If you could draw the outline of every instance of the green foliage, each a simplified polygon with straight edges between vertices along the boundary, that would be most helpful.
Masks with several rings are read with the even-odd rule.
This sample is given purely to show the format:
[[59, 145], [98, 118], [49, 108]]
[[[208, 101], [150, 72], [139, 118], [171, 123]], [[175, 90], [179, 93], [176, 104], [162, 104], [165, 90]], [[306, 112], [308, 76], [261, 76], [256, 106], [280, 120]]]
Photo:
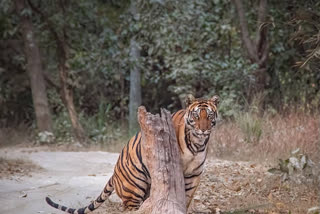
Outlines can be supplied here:
[[62, 111], [57, 114], [54, 115], [53, 120], [53, 130], [55, 134], [56, 141], [59, 142], [74, 142], [74, 139], [72, 135], [72, 128], [70, 119], [67, 112], [66, 111]]
[[284, 109], [294, 106], [298, 106], [304, 110], [314, 109], [319, 107], [320, 88], [319, 63], [319, 59], [313, 58], [305, 67], [299, 67], [305, 60], [306, 55], [310, 52], [307, 50], [313, 48], [315, 43], [305, 43], [303, 40], [307, 41], [317, 35], [318, 31], [316, 25], [319, 26], [319, 19], [313, 19], [311, 27], [310, 22], [301, 19], [301, 10], [308, 17], [314, 16], [320, 10], [320, 6], [319, 2], [309, 0], [303, 2], [297, 1], [293, 1], [289, 3], [285, 2], [277, 2], [277, 6], [270, 8], [270, 13], [275, 27], [270, 32], [271, 41], [270, 66], [270, 72], [272, 72], [272, 87], [270, 91], [272, 98], [272, 103], [283, 106]]
[[111, 110], [111, 104], [102, 103], [100, 105], [98, 113], [89, 117], [82, 113], [80, 116], [80, 121], [83, 125], [87, 133], [90, 140], [95, 143], [101, 143], [99, 144], [109, 145], [115, 142], [120, 142], [125, 143], [128, 139], [127, 131], [122, 124], [122, 121], [116, 121], [112, 120], [111, 113], [110, 108]]
[[106, 142], [110, 136], [107, 136], [110, 134], [109, 130], [112, 126], [112, 119], [110, 118], [110, 114], [111, 104], [107, 104], [102, 101], [99, 106], [99, 109], [97, 113], [89, 117], [87, 117], [83, 114], [80, 115], [80, 120], [89, 134], [89, 138], [96, 142]]
[[0, 47], [2, 50], [0, 54], [0, 118], [0, 126], [15, 126], [20, 123], [30, 123], [34, 118], [33, 107], [28, 77], [24, 72], [25, 62], [24, 56], [20, 54], [23, 50], [22, 43], [17, 40], [15, 40], [18, 32], [17, 19], [12, 13], [13, 2], [8, 0], [4, 0], [0, 2]]
[[[88, 116], [83, 111], [79, 115], [79, 119], [85, 130], [88, 137], [92, 142], [97, 143], [105, 144], [107, 145], [114, 142], [123, 141], [123, 142], [127, 141], [127, 133], [120, 121], [113, 121], [111, 114], [111, 104], [101, 102], [99, 106], [99, 110], [96, 114]], [[61, 112], [57, 113], [53, 119], [54, 123], [53, 126], [56, 139], [57, 142], [64, 142], [71, 143], [75, 141], [72, 135], [72, 129], [71, 122], [69, 118], [68, 113], [64, 110]]]
[[[256, 69], [256, 65], [252, 65], [245, 59], [241, 56], [241, 43], [233, 18], [230, 14], [235, 12], [230, 1], [214, 1], [210, 2], [202, 0], [194, 2], [184, 1], [168, 1], [162, 4], [155, 2], [138, 1], [138, 5], [139, 17], [133, 17], [130, 13], [125, 18], [126, 26], [122, 32], [120, 39], [125, 43], [132, 35], [136, 38], [141, 47], [141, 60], [139, 63], [141, 68], [144, 73], [143, 78], [143, 88], [146, 97], [159, 97], [153, 94], [161, 91], [171, 95], [171, 103], [175, 103], [172, 110], [176, 110], [184, 96], [192, 92], [196, 97], [211, 96], [214, 94], [219, 94], [223, 101], [225, 99], [234, 104], [240, 101], [239, 97], [243, 96], [247, 94], [247, 87], [254, 84], [254, 77], [253, 73]], [[221, 112], [224, 116], [233, 116], [232, 110], [226, 106]], [[129, 60], [125, 65], [130, 68]], [[152, 95], [147, 96], [151, 91]], [[162, 104], [161, 101], [156, 107]]]
[[[64, 34], [70, 51], [67, 62], [70, 72], [68, 82], [74, 93], [74, 101], [88, 136], [95, 141], [108, 141], [121, 135], [120, 121], [124, 121], [128, 113], [129, 71], [134, 63], [141, 69], [142, 103], [152, 112], [157, 112], [161, 106], [173, 111], [180, 109], [185, 96], [190, 93], [198, 97], [217, 95], [221, 96], [220, 115], [225, 118], [237, 118], [237, 122], [244, 134], [247, 142], [257, 143], [262, 135], [260, 109], [270, 109], [274, 112], [293, 106], [298, 106], [304, 109], [317, 109], [320, 103], [319, 48], [318, 32], [319, 24], [318, 14], [320, 3], [315, 1], [268, 1], [268, 18], [269, 26], [268, 39], [270, 46], [267, 69], [271, 80], [265, 91], [263, 102], [259, 107], [259, 111], [248, 108], [246, 100], [252, 101], [251, 91], [256, 81], [254, 73], [258, 67], [247, 60], [246, 53], [241, 40], [234, 3], [230, 0], [198, 1], [177, 0], [167, 1], [136, 1], [137, 13], [134, 17], [130, 11], [130, 1], [73, 0], [67, 1], [63, 12], [57, 1], [48, 1], [30, 0], [34, 5], [47, 16], [60, 36]], [[1, 117], [0, 125], [7, 126], [9, 121], [26, 122], [33, 123], [34, 117], [30, 87], [25, 69], [26, 64], [23, 54], [23, 44], [18, 42], [13, 46], [3, 46], [1, 41], [21, 41], [17, 16], [14, 11], [13, 1], [3, 0], [0, 4], [0, 46], [5, 54], [0, 54], [0, 113]], [[47, 82], [49, 102], [54, 116], [54, 127], [57, 138], [71, 140], [71, 126], [57, 87], [59, 87], [57, 50], [56, 43], [47, 26], [37, 13], [32, 12], [32, 19], [35, 30], [35, 35], [41, 46], [45, 73], [53, 83]], [[256, 32], [257, 3], [253, 1], [245, 1], [247, 17], [250, 32]], [[138, 42], [141, 56], [138, 61], [131, 61], [130, 52], [130, 41], [133, 37]], [[308, 62], [301, 68], [295, 67], [295, 62]], [[309, 11], [309, 16], [301, 16], [300, 11]]]

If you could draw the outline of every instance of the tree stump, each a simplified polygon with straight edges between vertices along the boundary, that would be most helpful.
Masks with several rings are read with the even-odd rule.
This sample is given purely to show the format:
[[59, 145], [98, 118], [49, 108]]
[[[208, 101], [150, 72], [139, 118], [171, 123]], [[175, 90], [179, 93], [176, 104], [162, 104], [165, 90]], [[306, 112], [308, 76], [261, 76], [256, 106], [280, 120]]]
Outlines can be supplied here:
[[161, 109], [161, 118], [159, 114], [153, 115], [146, 111], [145, 107], [141, 106], [138, 110], [138, 120], [141, 128], [142, 138], [142, 151], [146, 157], [144, 161], [150, 173], [151, 181], [150, 197], [143, 203], [140, 209], [143, 213], [162, 214], [164, 213], [169, 214], [186, 214], [185, 188], [184, 179], [182, 169], [180, 162], [180, 154], [175, 132], [172, 121], [171, 113], [165, 109]]

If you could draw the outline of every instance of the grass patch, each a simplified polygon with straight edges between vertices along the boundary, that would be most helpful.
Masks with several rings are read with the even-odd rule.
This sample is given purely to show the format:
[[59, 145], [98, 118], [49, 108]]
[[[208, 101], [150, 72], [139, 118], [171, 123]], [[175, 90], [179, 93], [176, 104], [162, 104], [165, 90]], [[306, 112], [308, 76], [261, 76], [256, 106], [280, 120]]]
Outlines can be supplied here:
[[32, 140], [32, 132], [30, 126], [29, 126], [26, 124], [23, 123], [13, 128], [0, 128], [0, 147], [7, 146], [11, 146], [19, 144], [27, 144], [31, 142]]
[[[109, 114], [110, 110], [110, 105], [104, 104], [100, 104], [99, 110], [96, 114], [89, 116], [85, 116], [83, 112], [79, 114], [79, 120], [85, 130], [85, 134], [88, 138], [91, 144], [85, 145], [94, 148], [100, 148], [104, 150], [109, 147], [113, 151], [122, 151], [118, 147], [118, 143], [122, 148], [129, 139], [127, 121], [115, 120], [111, 118]], [[53, 123], [53, 128], [56, 141], [56, 144], [72, 144], [77, 142], [72, 133], [72, 124], [66, 111], [54, 116]]]
[[249, 112], [246, 112], [242, 114], [238, 114], [235, 121], [238, 126], [242, 132], [244, 137], [244, 141], [248, 143], [259, 143], [260, 140], [262, 135], [263, 129], [262, 124], [262, 119], [256, 115]]
[[[271, 116], [266, 115], [260, 116], [255, 115], [257, 114], [246, 113], [234, 120], [223, 121], [217, 126], [211, 139], [211, 144], [209, 148], [210, 155], [220, 158], [231, 158], [239, 160], [258, 160], [272, 162], [277, 162], [279, 158], [286, 159], [292, 151], [299, 148], [302, 153], [308, 155], [313, 161], [318, 162], [320, 161], [319, 152], [320, 138], [319, 123], [320, 115], [317, 113], [313, 114], [291, 113], [281, 115], [278, 114]], [[256, 142], [254, 143], [247, 143], [249, 142]]]

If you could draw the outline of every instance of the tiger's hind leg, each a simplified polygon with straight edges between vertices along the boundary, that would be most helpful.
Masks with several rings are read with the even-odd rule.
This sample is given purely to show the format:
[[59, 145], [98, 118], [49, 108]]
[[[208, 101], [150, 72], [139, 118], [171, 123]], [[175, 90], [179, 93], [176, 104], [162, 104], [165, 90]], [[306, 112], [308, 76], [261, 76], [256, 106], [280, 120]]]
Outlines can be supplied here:
[[139, 201], [134, 200], [130, 199], [123, 202], [123, 203], [125, 210], [134, 211], [138, 210], [140, 207], [142, 203], [143, 202], [139, 200]]
[[140, 189], [140, 191], [135, 187], [130, 185], [130, 183], [120, 179], [119, 178], [116, 173], [113, 181], [116, 192], [119, 197], [123, 202], [124, 211], [125, 210], [138, 210], [141, 205], [145, 199], [145, 195], [146, 197], [145, 191], [142, 190], [144, 189]]

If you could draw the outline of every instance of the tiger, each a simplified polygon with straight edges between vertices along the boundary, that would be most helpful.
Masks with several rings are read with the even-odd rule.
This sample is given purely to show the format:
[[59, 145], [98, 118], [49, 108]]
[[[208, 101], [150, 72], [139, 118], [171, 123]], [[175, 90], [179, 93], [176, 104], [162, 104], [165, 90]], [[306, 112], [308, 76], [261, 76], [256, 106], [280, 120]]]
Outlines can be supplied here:
[[[219, 96], [214, 96], [209, 99], [196, 99], [190, 95], [186, 98], [186, 108], [178, 111], [172, 114], [172, 120], [176, 135], [179, 149], [185, 184], [186, 204], [188, 209], [195, 192], [200, 182], [200, 177], [204, 169], [204, 165], [208, 151], [207, 149], [210, 135], [216, 123], [218, 115], [218, 110]], [[133, 136], [122, 150], [115, 166], [113, 174], [106, 184], [100, 195], [92, 202], [89, 205], [79, 209], [70, 208], [53, 202], [48, 196], [45, 201], [51, 206], [57, 209], [73, 214], [81, 214], [88, 213], [96, 209], [106, 200], [107, 200], [114, 190], [122, 201], [124, 210], [138, 210], [142, 203], [149, 197], [151, 184], [151, 179], [149, 171], [144, 162], [145, 156], [142, 151], [141, 147], [142, 135], [140, 131], [134, 136]]]

